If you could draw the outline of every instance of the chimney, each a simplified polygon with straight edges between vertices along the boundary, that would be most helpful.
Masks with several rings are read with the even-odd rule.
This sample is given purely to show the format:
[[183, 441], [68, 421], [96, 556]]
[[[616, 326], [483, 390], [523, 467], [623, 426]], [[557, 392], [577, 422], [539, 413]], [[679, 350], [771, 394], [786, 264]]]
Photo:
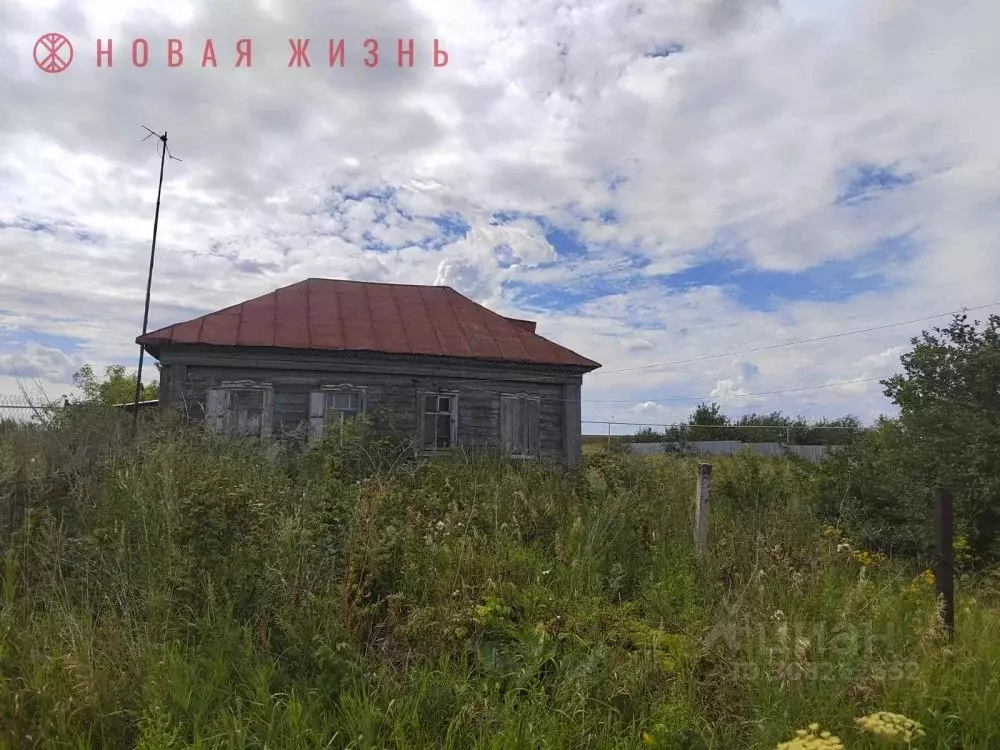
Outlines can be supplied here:
[[536, 329], [536, 322], [532, 321], [510, 318], [506, 319], [519, 327], [532, 333], [535, 333]]

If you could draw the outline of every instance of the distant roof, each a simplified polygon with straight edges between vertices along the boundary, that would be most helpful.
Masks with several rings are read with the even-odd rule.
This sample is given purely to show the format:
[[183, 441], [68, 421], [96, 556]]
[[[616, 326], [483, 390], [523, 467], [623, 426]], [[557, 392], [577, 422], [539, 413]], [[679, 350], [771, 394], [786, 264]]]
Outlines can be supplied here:
[[135, 339], [154, 355], [165, 345], [195, 345], [233, 347], [270, 347], [305, 350], [373, 352], [386, 354], [454, 357], [550, 365], [564, 365], [596, 369], [601, 365], [535, 333], [535, 322], [502, 317], [446, 286], [425, 286], [310, 278], [236, 305], [190, 320], [157, 330]]

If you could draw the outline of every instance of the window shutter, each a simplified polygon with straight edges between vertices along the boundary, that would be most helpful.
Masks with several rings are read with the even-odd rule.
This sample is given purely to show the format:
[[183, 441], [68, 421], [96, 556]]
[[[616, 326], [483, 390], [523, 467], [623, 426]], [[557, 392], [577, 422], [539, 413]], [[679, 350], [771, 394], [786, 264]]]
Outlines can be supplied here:
[[273, 415], [273, 390], [270, 388], [264, 388], [262, 396], [261, 433], [261, 438], [268, 438], [272, 435]]
[[502, 444], [506, 450], [515, 455], [525, 456], [538, 454], [540, 439], [540, 400], [536, 397], [524, 395], [502, 394], [500, 402], [500, 432]]
[[206, 404], [206, 426], [212, 431], [216, 433], [224, 433], [225, 421], [229, 408], [229, 403], [230, 391], [226, 389], [210, 389], [207, 391]]
[[531, 455], [535, 455], [539, 452], [540, 446], [539, 434], [540, 430], [540, 400], [532, 398], [525, 400], [525, 420], [527, 424], [527, 443], [524, 448], [524, 452]]
[[500, 420], [502, 444], [506, 451], [517, 452], [517, 413], [518, 401], [515, 397], [507, 395], [501, 395], [501, 401]]
[[530, 400], [521, 395], [518, 400], [518, 453], [522, 455], [528, 454], [530, 450], [529, 421], [529, 410]]
[[316, 443], [323, 437], [324, 429], [325, 392], [321, 391], [315, 391], [310, 393], [309, 400], [309, 437], [310, 443]]

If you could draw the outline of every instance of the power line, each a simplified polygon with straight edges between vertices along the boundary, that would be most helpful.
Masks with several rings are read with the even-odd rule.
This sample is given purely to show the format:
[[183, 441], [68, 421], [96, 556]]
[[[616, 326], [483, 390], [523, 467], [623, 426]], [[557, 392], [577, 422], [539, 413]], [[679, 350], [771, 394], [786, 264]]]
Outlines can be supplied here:
[[877, 331], [972, 311], [984, 309], [1000, 305], [1000, 300], [991, 303], [972, 307], [966, 307], [959, 310], [902, 321], [815, 337], [734, 351], [706, 355], [690, 358], [615, 370], [598, 370], [588, 374], [591, 376], [630, 372], [696, 362], [719, 358], [775, 349]]
[[[611, 404], [620, 403], [636, 404], [648, 401], [656, 402], [663, 401], [705, 401], [713, 399], [719, 399], [720, 395], [696, 396], [662, 396], [636, 397], [628, 399], [570, 399], [554, 396], [543, 396], [536, 393], [524, 392], [523, 395], [532, 397], [544, 402], [599, 403], [607, 403]], [[769, 391], [743, 394], [744, 393], [731, 394], [736, 398], [744, 398], [823, 389], [853, 384], [878, 381], [892, 376], [890, 375], [827, 383], [818, 385], [778, 389]], [[492, 395], [522, 395], [509, 390], [504, 391], [484, 388], [463, 384], [464, 389], [473, 390]]]

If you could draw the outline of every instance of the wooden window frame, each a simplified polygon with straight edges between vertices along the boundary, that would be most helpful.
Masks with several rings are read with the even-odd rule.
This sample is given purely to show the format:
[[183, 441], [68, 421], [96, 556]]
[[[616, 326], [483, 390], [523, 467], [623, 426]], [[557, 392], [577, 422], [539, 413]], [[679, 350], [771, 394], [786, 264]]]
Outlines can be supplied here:
[[[358, 400], [358, 408], [353, 412], [355, 421], [363, 419], [367, 409], [367, 387], [346, 383], [342, 383], [335, 385], [323, 385], [317, 390], [312, 391], [309, 396], [309, 434], [310, 442], [314, 444], [327, 434], [333, 423], [329, 418], [331, 412], [337, 412], [343, 415], [351, 411], [327, 407], [327, 400], [331, 394], [346, 393], [355, 395]], [[341, 429], [346, 419], [342, 417], [336, 423]]]
[[[210, 429], [217, 434], [227, 437], [240, 438], [252, 437], [266, 440], [271, 437], [273, 426], [273, 383], [249, 380], [239, 381], [222, 381], [217, 385], [208, 389], [206, 397], [206, 420]], [[256, 434], [241, 434], [234, 431], [232, 423], [233, 411], [232, 398], [234, 394], [242, 391], [261, 392], [260, 432]], [[225, 403], [213, 406], [213, 393], [225, 393]]]
[[[422, 391], [418, 392], [417, 412], [418, 416], [418, 431], [419, 451], [426, 453], [444, 452], [458, 445], [459, 391], [447, 390], [438, 390], [436, 391]], [[425, 425], [427, 416], [431, 414], [437, 416], [448, 413], [450, 417], [450, 430], [448, 446], [439, 446], [435, 444], [431, 446], [426, 445]], [[439, 398], [449, 398], [451, 406], [448, 412], [443, 412], [439, 409], [432, 412], [425, 409], [427, 397]]]

